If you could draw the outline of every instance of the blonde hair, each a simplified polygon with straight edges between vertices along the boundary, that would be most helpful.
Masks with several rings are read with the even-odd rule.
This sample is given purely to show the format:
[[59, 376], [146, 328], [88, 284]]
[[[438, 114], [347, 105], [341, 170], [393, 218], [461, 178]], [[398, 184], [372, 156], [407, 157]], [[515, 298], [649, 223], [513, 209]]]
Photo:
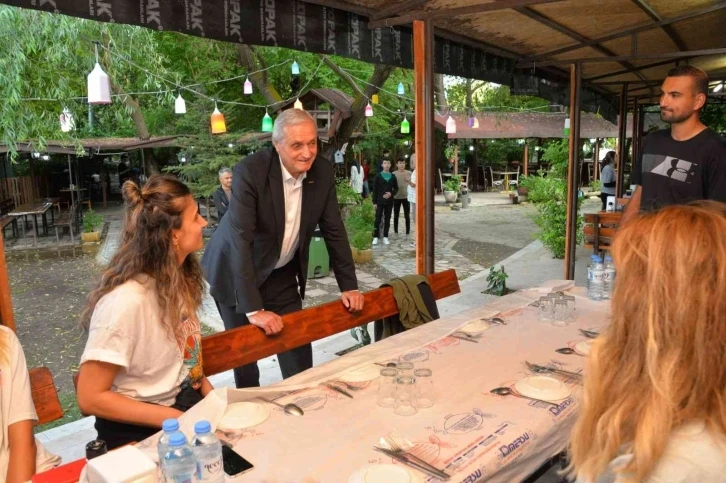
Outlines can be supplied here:
[[621, 468], [615, 468], [626, 480], [641, 481], [654, 469], [664, 451], [672, 429], [689, 420], [703, 420], [711, 431], [726, 434], [726, 205], [715, 202], [703, 202], [695, 205], [669, 207], [637, 218], [620, 229], [613, 245], [613, 256], [618, 272], [612, 307], [612, 322], [595, 343], [586, 367], [583, 407], [572, 434], [570, 474], [589, 481], [594, 480], [605, 471], [613, 458], [624, 453], [633, 454], [632, 460]]

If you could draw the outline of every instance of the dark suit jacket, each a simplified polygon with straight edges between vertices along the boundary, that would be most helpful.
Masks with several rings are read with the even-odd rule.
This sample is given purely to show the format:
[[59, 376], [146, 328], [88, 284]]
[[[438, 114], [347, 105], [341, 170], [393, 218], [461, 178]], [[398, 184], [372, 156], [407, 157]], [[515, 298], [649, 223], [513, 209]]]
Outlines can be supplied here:
[[[265, 149], [245, 158], [234, 167], [232, 193], [228, 213], [224, 216], [206, 248], [202, 262], [205, 275], [211, 287], [210, 292], [217, 302], [229, 306], [236, 306], [237, 313], [247, 313], [264, 308], [259, 289], [274, 269], [279, 259], [285, 229], [285, 214], [282, 169], [278, 154], [274, 149]], [[350, 247], [337, 202], [333, 166], [329, 161], [318, 156], [303, 182], [301, 218], [297, 259], [299, 263], [298, 279], [301, 295], [304, 299], [310, 241], [317, 225], [319, 225], [328, 250], [340, 291], [357, 290], [357, 280]]]
[[222, 218], [226, 213], [230, 202], [226, 194], [221, 186], [220, 186], [213, 195], [214, 204], [217, 209], [218, 215], [220, 222]]

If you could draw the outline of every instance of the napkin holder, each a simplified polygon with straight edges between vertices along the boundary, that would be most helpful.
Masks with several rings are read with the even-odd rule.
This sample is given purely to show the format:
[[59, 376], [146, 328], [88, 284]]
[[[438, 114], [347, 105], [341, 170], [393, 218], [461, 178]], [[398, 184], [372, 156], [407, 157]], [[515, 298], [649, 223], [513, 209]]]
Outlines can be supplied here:
[[87, 463], [87, 478], [89, 483], [157, 483], [156, 464], [140, 450], [134, 446], [125, 446], [91, 460]]

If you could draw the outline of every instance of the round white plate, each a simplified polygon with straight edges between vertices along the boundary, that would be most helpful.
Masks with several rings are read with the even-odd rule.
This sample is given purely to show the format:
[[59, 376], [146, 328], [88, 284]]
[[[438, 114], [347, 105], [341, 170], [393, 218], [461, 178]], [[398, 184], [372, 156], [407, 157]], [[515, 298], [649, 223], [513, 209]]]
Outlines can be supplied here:
[[228, 405], [224, 414], [218, 425], [219, 429], [226, 430], [234, 430], [247, 428], [255, 426], [266, 420], [270, 415], [270, 409], [269, 405], [252, 402], [233, 403]]
[[548, 401], [556, 401], [561, 400], [567, 397], [571, 394], [571, 389], [561, 381], [552, 377], [546, 376], [538, 375], [525, 378], [520, 380], [515, 383], [515, 389], [521, 394], [525, 396]]
[[588, 340], [584, 340], [577, 343], [574, 348], [576, 352], [582, 355], [587, 356], [590, 354], [591, 348], [591, 344], [595, 341]]
[[458, 331], [471, 335], [477, 335], [482, 333], [487, 330], [491, 327], [490, 323], [484, 320], [475, 320], [458, 329]]
[[384, 369], [377, 365], [367, 365], [348, 372], [340, 376], [338, 379], [345, 382], [363, 382], [372, 380], [377, 378], [380, 374], [381, 369]]
[[384, 464], [371, 464], [363, 467], [354, 472], [349, 479], [347, 483], [424, 483], [424, 479], [421, 474], [402, 465]]

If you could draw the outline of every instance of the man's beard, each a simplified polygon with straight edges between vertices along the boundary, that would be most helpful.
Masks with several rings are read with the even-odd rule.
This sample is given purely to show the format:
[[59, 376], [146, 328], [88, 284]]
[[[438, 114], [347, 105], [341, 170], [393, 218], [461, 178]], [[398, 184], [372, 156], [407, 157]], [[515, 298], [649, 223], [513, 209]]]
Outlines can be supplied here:
[[662, 121], [670, 124], [680, 123], [686, 121], [694, 114], [692, 113], [685, 115], [677, 116], [671, 111], [666, 111], [661, 109], [660, 113], [660, 117]]

